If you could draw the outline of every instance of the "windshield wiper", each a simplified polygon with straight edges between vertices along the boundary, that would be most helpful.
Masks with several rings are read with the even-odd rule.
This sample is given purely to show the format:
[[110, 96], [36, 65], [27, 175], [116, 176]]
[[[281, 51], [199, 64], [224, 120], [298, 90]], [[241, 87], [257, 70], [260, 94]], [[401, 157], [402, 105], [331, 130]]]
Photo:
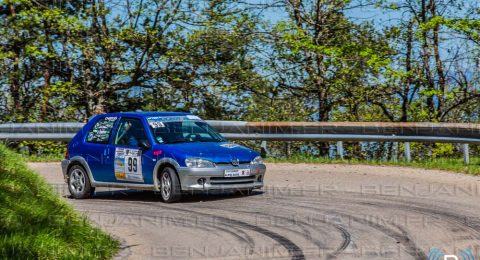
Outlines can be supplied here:
[[195, 142], [224, 142], [224, 140], [213, 139], [211, 140], [201, 140]]
[[188, 142], [185, 140], [175, 140], [173, 141], [165, 142], [165, 144], [182, 143]]

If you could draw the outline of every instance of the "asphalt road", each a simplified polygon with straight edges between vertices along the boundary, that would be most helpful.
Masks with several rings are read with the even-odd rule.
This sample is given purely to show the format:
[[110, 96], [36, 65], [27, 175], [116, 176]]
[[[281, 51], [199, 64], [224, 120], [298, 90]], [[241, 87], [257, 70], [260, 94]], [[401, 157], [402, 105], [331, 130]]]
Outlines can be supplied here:
[[70, 199], [62, 178], [59, 163], [31, 163], [30, 167], [46, 178], [65, 199], [97, 225], [122, 241], [122, 249], [117, 258], [122, 259], [212, 259], [260, 259], [264, 258], [287, 259], [426, 259], [430, 252], [437, 257], [442, 254], [455, 254], [462, 260], [460, 251], [469, 248], [478, 260], [480, 252], [480, 177], [438, 171], [406, 168], [347, 165], [271, 164], [267, 166], [266, 188], [247, 197], [230, 194], [187, 195], [180, 203], [166, 204], [153, 192], [99, 189], [93, 199], [81, 200]]

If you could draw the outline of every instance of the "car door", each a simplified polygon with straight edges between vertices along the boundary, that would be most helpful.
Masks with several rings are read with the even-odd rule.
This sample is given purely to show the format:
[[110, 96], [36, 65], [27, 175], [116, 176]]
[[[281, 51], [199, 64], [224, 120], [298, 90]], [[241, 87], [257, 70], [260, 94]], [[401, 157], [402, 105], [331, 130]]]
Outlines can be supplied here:
[[113, 130], [118, 117], [113, 116], [99, 117], [85, 137], [84, 142], [84, 148], [82, 154], [83, 157], [87, 162], [91, 171], [95, 181], [106, 182], [112, 181], [110, 174], [110, 157], [113, 156], [110, 141]]
[[113, 169], [113, 176], [117, 182], [126, 182], [145, 183], [143, 172], [145, 160], [144, 159], [145, 153], [150, 145], [142, 120], [140, 118], [126, 117], [122, 117], [119, 121], [114, 137], [113, 144], [113, 165], [111, 169]]

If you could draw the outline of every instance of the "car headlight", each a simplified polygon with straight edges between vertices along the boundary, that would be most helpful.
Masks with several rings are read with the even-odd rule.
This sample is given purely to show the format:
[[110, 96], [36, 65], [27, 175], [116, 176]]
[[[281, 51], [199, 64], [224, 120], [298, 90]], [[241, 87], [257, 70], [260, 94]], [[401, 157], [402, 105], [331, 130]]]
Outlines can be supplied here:
[[204, 159], [196, 158], [189, 158], [185, 159], [185, 165], [186, 163], [187, 167], [194, 168], [211, 168], [215, 167], [215, 164], [212, 162]]
[[263, 158], [260, 156], [258, 156], [254, 158], [251, 162], [251, 164], [263, 164], [264, 162], [263, 163]]

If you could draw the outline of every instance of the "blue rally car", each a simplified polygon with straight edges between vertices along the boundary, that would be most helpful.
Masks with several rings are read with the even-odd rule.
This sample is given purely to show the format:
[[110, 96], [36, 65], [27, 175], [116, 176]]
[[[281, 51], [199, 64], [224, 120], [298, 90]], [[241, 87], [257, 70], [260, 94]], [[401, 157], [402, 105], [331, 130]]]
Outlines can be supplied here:
[[167, 202], [179, 201], [183, 192], [218, 190], [233, 190], [248, 194], [253, 189], [263, 187], [263, 179], [266, 169], [258, 153], [246, 147], [229, 142], [204, 121], [197, 116], [188, 113], [170, 112], [131, 112], [127, 113], [114, 113], [98, 115], [91, 119], [75, 136], [68, 145], [66, 157], [62, 164], [63, 175], [73, 198], [89, 198], [97, 187], [113, 187], [159, 191], [163, 200]]

